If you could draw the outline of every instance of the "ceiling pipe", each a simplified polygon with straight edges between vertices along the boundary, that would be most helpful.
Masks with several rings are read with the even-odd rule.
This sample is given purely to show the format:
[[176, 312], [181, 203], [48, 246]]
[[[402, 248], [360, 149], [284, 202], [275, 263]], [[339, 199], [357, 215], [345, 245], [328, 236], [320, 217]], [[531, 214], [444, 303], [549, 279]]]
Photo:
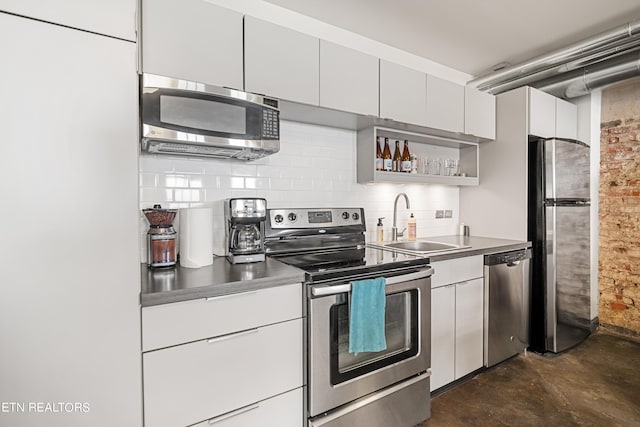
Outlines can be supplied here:
[[569, 99], [585, 95], [589, 93], [594, 89], [599, 88], [618, 81], [638, 76], [640, 76], [640, 52], [633, 52], [611, 60], [567, 74], [560, 79], [548, 79], [533, 86], [539, 89], [556, 96]]
[[552, 68], [540, 71], [534, 74], [497, 84], [486, 91], [493, 94], [501, 93], [525, 85], [535, 86], [536, 83], [543, 80], [567, 78], [568, 73], [601, 63], [623, 54], [640, 50], [640, 36], [622, 44], [618, 44], [612, 47], [572, 61], [567, 62]]
[[638, 46], [640, 42], [640, 37], [635, 37], [640, 34], [640, 19], [636, 19], [625, 24], [586, 39], [569, 46], [518, 64], [473, 79], [466, 84], [494, 94], [547, 77], [554, 74], [563, 73], [568, 63], [588, 58], [592, 61], [601, 60], [610, 55], [612, 51], [619, 52], [631, 46]]

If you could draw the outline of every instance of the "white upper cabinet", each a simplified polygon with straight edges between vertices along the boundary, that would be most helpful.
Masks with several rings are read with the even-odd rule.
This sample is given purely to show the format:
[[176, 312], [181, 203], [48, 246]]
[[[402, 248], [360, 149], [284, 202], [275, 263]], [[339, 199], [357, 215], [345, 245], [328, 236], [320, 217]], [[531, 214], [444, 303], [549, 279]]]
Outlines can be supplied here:
[[556, 98], [551, 95], [531, 87], [529, 93], [529, 134], [547, 138], [555, 136]]
[[222, 8], [202, 0], [142, 0], [142, 67], [144, 72], [243, 90], [243, 17], [241, 13]]
[[378, 116], [379, 85], [379, 73], [378, 58], [320, 39], [320, 106], [330, 108], [362, 114]]
[[454, 132], [464, 132], [465, 101], [465, 95], [464, 86], [429, 75], [426, 76], [426, 125], [433, 128]]
[[21, 0], [1, 0], [0, 5], [0, 10], [58, 24], [132, 41], [136, 40], [135, 30], [136, 24], [136, 10], [137, 0], [33, 0], [29, 1]]
[[554, 137], [573, 139], [577, 139], [577, 107], [571, 103], [534, 88], [529, 88], [529, 134], [541, 137], [549, 138]]
[[400, 65], [380, 59], [380, 117], [406, 123], [426, 126], [426, 74]]
[[292, 101], [314, 105], [319, 105], [319, 39], [284, 27], [249, 16], [245, 16], [244, 34], [245, 38], [244, 52], [245, 68], [245, 90]]
[[464, 133], [492, 140], [496, 138], [496, 99], [494, 95], [480, 91], [474, 88], [469, 87], [465, 87], [465, 106]]
[[577, 106], [567, 101], [558, 98], [556, 101], [556, 124], [555, 135], [560, 138], [577, 139]]

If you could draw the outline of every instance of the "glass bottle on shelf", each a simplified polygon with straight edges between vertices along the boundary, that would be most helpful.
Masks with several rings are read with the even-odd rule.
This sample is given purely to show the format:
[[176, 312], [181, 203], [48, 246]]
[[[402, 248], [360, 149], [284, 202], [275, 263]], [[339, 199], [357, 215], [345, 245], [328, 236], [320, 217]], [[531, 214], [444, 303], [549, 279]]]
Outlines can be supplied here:
[[401, 160], [402, 158], [398, 140], [396, 140], [395, 145], [394, 156], [393, 154], [392, 170], [395, 172], [400, 172], [401, 170]]
[[385, 138], [385, 142], [383, 152], [383, 170], [386, 171], [392, 171], [392, 158], [390, 150], [388, 138]]
[[411, 156], [409, 151], [408, 142], [409, 141], [405, 140], [402, 154], [401, 159], [401, 164], [400, 171], [406, 173], [410, 173], [411, 171]]
[[383, 170], [383, 157], [382, 150], [380, 146], [380, 137], [376, 137], [376, 143], [375, 141], [376, 146], [376, 150], [375, 169], [378, 170]]

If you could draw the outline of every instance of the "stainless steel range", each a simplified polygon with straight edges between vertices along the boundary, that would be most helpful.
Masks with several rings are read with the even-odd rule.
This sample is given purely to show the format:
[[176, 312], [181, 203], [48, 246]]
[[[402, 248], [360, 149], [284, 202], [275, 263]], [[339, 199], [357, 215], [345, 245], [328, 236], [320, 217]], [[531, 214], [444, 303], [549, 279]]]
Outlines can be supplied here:
[[[363, 208], [328, 208], [324, 209], [271, 209], [267, 211], [265, 246], [267, 255], [306, 271], [308, 398], [308, 425], [334, 427], [367, 425], [372, 426], [413, 426], [430, 417], [430, 277], [433, 272], [426, 258], [366, 246], [364, 212]], [[349, 353], [349, 326], [351, 287], [353, 281], [379, 277], [385, 277], [386, 310], [384, 326], [387, 348], [378, 352]]]

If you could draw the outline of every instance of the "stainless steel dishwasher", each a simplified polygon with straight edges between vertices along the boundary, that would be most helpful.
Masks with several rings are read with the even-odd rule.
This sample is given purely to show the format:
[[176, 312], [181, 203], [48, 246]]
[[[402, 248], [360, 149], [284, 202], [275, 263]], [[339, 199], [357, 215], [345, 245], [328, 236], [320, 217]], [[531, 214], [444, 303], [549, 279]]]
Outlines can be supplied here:
[[530, 281], [531, 281], [530, 269], [531, 249], [524, 249], [514, 251], [485, 255], [484, 260], [485, 308], [485, 365], [489, 367], [525, 350], [529, 344]]

